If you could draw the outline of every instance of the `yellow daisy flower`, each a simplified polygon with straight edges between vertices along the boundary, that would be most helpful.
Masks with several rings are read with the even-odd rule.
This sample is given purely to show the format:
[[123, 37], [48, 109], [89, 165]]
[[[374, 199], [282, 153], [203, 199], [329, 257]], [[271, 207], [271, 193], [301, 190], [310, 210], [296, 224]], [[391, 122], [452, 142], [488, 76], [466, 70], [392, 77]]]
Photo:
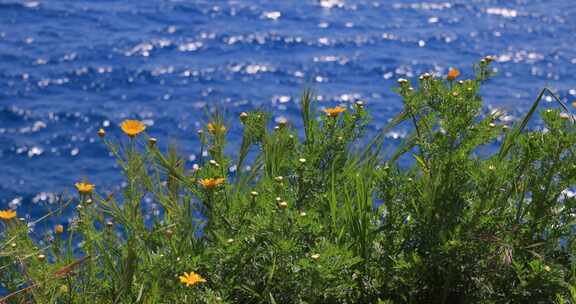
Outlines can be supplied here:
[[0, 210], [0, 219], [5, 220], [10, 220], [16, 217], [16, 211], [12, 210]]
[[450, 68], [448, 73], [447, 78], [449, 81], [453, 81], [454, 80], [460, 75], [460, 71], [458, 69], [454, 68]]
[[224, 183], [225, 182], [225, 178], [209, 178], [205, 179], [202, 179], [198, 182], [206, 189], [212, 189]]
[[193, 286], [199, 283], [207, 282], [206, 281], [203, 277], [198, 274], [194, 272], [186, 273], [186, 271], [183, 275], [179, 276], [180, 282], [186, 285], [187, 286]]
[[76, 188], [80, 194], [84, 194], [84, 195], [92, 193], [96, 185], [84, 182], [78, 182], [74, 184]]
[[324, 111], [328, 117], [330, 117], [335, 118], [339, 116], [339, 114], [344, 112], [347, 110], [344, 108], [339, 106], [335, 106], [337, 107], [324, 109]]
[[121, 127], [122, 131], [130, 137], [132, 138], [142, 132], [146, 129], [146, 127], [141, 121], [135, 120], [126, 120], [121, 123]]

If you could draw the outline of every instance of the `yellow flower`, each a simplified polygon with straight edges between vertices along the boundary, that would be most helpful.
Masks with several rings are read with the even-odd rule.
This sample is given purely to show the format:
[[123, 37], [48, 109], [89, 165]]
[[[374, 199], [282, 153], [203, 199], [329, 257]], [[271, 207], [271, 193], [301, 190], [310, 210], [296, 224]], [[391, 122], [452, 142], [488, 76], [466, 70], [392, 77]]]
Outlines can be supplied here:
[[335, 118], [339, 116], [339, 114], [344, 112], [347, 110], [344, 108], [339, 106], [335, 106], [337, 107], [324, 109], [324, 111], [328, 117], [330, 117]]
[[200, 283], [206, 282], [206, 280], [198, 274], [194, 272], [186, 273], [186, 272], [181, 276], [179, 276], [180, 282], [186, 285], [187, 286], [192, 286], [197, 284]]
[[450, 68], [448, 74], [447, 78], [449, 81], [453, 81], [454, 80], [460, 75], [460, 71], [458, 69], [454, 68]]
[[78, 182], [74, 184], [76, 188], [80, 194], [88, 194], [92, 193], [95, 187], [94, 184], [92, 184], [84, 182]]
[[145, 130], [146, 126], [140, 121], [136, 120], [126, 120], [121, 123], [121, 127], [122, 131], [130, 137], [132, 138]]
[[103, 138], [106, 134], [105, 130], [102, 128], [101, 127], [98, 131], [98, 136], [101, 138]]
[[223, 125], [217, 124], [218, 123], [209, 122], [207, 125], [207, 127], [208, 131], [212, 134], [214, 134], [222, 132], [222, 133], [226, 132], [227, 128]]
[[198, 182], [206, 189], [212, 189], [220, 185], [225, 182], [225, 178], [206, 178], [208, 179], [203, 179]]
[[12, 219], [16, 217], [16, 211], [12, 210], [1, 210], [0, 213], [0, 219], [4, 220], [8, 220]]

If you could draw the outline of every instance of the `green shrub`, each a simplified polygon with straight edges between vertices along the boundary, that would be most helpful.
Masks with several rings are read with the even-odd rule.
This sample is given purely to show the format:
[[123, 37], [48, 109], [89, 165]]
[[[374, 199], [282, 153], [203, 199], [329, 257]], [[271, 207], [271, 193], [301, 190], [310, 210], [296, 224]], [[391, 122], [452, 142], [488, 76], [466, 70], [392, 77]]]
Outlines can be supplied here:
[[[398, 90], [406, 107], [377, 137], [367, 139], [364, 133], [370, 118], [361, 101], [348, 108], [334, 107], [319, 113], [313, 93], [306, 91], [301, 98], [302, 132], [285, 122], [271, 129], [269, 114], [257, 111], [240, 115], [245, 130], [236, 159], [224, 154], [227, 130], [222, 116], [216, 116], [199, 135], [203, 150], [210, 155], [197, 167], [191, 168], [173, 147], [163, 153], [137, 120], [124, 122], [121, 127], [129, 139], [119, 143], [108, 140], [103, 131], [98, 134], [114, 155], [127, 181], [121, 192], [99, 195], [89, 183], [77, 184], [79, 196], [63, 203], [61, 207], [46, 216], [56, 216], [68, 206], [75, 206], [77, 218], [71, 227], [56, 227], [54, 237], [44, 248], [29, 235], [27, 226], [8, 211], [0, 213], [4, 228], [0, 236], [0, 283], [11, 292], [1, 303], [216, 303], [576, 303], [576, 276], [574, 224], [576, 217], [576, 200], [569, 190], [576, 182], [575, 128], [567, 109], [551, 91], [544, 89], [526, 116], [514, 126], [498, 125], [499, 112], [485, 113], [479, 93], [480, 85], [490, 77], [490, 57], [475, 65], [476, 78], [456, 82], [457, 72], [451, 71], [448, 81], [425, 74], [414, 89], [407, 80], [400, 80]], [[412, 124], [413, 131], [390, 157], [384, 158], [385, 132], [403, 122]], [[526, 130], [545, 93], [554, 96], [565, 112], [551, 109], [541, 111], [544, 130]], [[150, 217], [144, 210], [141, 202], [150, 198], [162, 207], [159, 215]], [[402, 167], [398, 164], [399, 157], [411, 157], [412, 165]], [[232, 176], [228, 168], [239, 168]]]

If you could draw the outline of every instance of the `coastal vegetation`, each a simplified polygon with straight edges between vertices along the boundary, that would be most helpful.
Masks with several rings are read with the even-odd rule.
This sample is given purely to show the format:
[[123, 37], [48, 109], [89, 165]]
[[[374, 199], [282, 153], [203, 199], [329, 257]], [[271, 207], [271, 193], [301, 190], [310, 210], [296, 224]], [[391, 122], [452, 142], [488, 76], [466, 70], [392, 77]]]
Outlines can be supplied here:
[[[487, 111], [482, 102], [479, 87], [492, 76], [490, 56], [474, 65], [474, 77], [462, 80], [459, 70], [451, 69], [446, 76], [423, 74], [415, 81], [399, 79], [397, 91], [404, 101], [404, 109], [372, 138], [365, 133], [370, 122], [369, 105], [363, 102], [320, 108], [312, 91], [303, 92], [300, 103], [302, 131], [285, 121], [273, 126], [269, 113], [257, 110], [239, 115], [244, 135], [236, 155], [225, 154], [228, 127], [223, 117], [215, 114], [198, 134], [205, 156], [193, 167], [172, 147], [161, 149], [158, 139], [148, 136], [143, 122], [128, 119], [119, 125], [126, 137], [119, 141], [108, 138], [105, 129], [97, 133], [114, 157], [126, 181], [120, 191], [109, 191], [91, 183], [89, 177], [74, 184], [78, 193], [35, 222], [62, 215], [60, 211], [74, 208], [74, 222], [53, 227], [48, 242], [41, 243], [29, 231], [28, 222], [19, 219], [17, 210], [0, 210], [0, 284], [7, 291], [0, 303], [439, 303], [576, 303], [576, 273], [574, 224], [576, 219], [576, 200], [573, 190], [576, 180], [576, 132], [571, 112], [552, 91], [544, 89], [526, 114], [514, 124], [503, 123], [501, 111]], [[387, 132], [400, 125], [411, 125], [411, 132], [394, 151], [385, 153]], [[149, 198], [162, 207], [152, 216], [141, 204]], [[528, 128], [529, 121], [540, 118], [543, 128]], [[557, 102], [540, 105], [545, 95]]]

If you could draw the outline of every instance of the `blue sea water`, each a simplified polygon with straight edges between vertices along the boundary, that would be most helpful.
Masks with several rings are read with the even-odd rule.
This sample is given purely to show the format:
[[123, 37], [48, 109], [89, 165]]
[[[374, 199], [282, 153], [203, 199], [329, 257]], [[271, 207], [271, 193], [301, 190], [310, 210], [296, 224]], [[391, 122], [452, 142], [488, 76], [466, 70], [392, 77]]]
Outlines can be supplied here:
[[[42, 0], [38, 1], [0, 0], [0, 209], [17, 208], [20, 216], [38, 218], [64, 192], [74, 192], [73, 183], [85, 178], [95, 183], [101, 192], [120, 186], [122, 182], [115, 163], [96, 135], [98, 128], [105, 128], [111, 137], [119, 136], [118, 123], [127, 118], [141, 119], [147, 123], [149, 132], [163, 143], [174, 140], [191, 165], [199, 160], [196, 130], [206, 123], [206, 112], [219, 107], [226, 112], [230, 128], [231, 153], [237, 147], [241, 129], [237, 116], [240, 112], [261, 108], [272, 111], [275, 119], [285, 118], [297, 124], [298, 116], [297, 98], [305, 86], [312, 86], [320, 96], [320, 107], [365, 100], [374, 118], [371, 131], [375, 132], [402, 109], [402, 103], [392, 90], [398, 78], [415, 78], [425, 71], [443, 75], [450, 66], [461, 68], [464, 77], [471, 76], [471, 65], [485, 55], [495, 55], [498, 74], [483, 91], [488, 110], [496, 108], [507, 112], [505, 119], [512, 121], [528, 109], [541, 88], [548, 85], [569, 102], [576, 94], [576, 5], [573, 0], [461, 0], [457, 1], [359, 0], [115, 0]], [[389, 145], [398, 144], [408, 131], [400, 128], [386, 135]]]

